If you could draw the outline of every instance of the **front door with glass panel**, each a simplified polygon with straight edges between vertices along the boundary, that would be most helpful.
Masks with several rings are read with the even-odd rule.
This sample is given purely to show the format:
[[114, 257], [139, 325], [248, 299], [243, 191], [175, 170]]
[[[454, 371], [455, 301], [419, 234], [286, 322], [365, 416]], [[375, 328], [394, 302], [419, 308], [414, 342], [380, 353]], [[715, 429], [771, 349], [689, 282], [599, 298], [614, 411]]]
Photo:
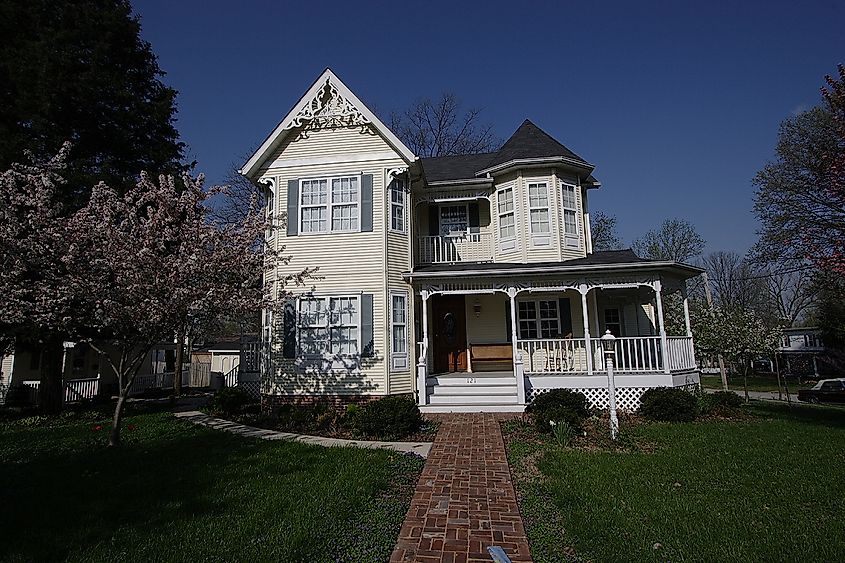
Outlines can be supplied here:
[[442, 295], [433, 298], [432, 308], [434, 373], [460, 372], [467, 371], [467, 354], [466, 331], [465, 299], [463, 295]]

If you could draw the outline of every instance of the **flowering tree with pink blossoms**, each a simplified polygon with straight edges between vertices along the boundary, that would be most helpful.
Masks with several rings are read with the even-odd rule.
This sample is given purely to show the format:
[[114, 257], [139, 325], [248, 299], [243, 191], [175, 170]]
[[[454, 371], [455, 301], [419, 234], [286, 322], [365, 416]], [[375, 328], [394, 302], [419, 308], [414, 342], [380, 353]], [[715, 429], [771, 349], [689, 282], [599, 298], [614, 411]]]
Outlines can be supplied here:
[[157, 182], [144, 173], [135, 186], [121, 193], [102, 183], [94, 187], [86, 206], [70, 214], [56, 204], [65, 153], [42, 165], [16, 165], [0, 177], [0, 193], [7, 204], [0, 212], [0, 258], [5, 268], [0, 280], [0, 313], [3, 333], [27, 330], [61, 344], [63, 337], [88, 342], [109, 364], [118, 378], [118, 396], [109, 443], [118, 445], [123, 408], [133, 382], [146, 356], [159, 341], [170, 339], [190, 319], [211, 324], [222, 317], [256, 313], [262, 309], [278, 309], [287, 284], [300, 283], [311, 274], [309, 269], [277, 280], [276, 293], [263, 281], [263, 273], [290, 259], [264, 243], [265, 232], [269, 227], [256, 199], [237, 221], [215, 219], [210, 203], [213, 198], [226, 197], [226, 187], [203, 189], [203, 178], [161, 176]]
[[[211, 322], [220, 317], [277, 308], [280, 301], [262, 281], [263, 271], [289, 259], [263, 243], [267, 224], [255, 201], [239, 221], [222, 224], [213, 220], [209, 199], [225, 193], [225, 188], [203, 189], [203, 178], [184, 177], [178, 182], [172, 177], [161, 176], [157, 182], [143, 174], [135, 188], [121, 194], [103, 184], [94, 187], [89, 203], [68, 221], [69, 252], [66, 259], [73, 271], [85, 273], [73, 277], [71, 291], [86, 298], [83, 309], [90, 312], [88, 342], [107, 357], [118, 378], [119, 392], [110, 439], [111, 446], [119, 443], [122, 411], [131, 386], [145, 357], [157, 343], [183, 329], [187, 318]], [[301, 281], [307, 275], [307, 271], [282, 279], [282, 284]], [[106, 343], [119, 352], [112, 358], [102, 343]]]
[[56, 412], [62, 408], [62, 341], [76, 330], [77, 312], [80, 304], [75, 293], [64, 284], [70, 274], [63, 260], [67, 219], [59, 197], [65, 184], [62, 176], [69, 146], [65, 145], [58, 155], [46, 162], [22, 164], [16, 164], [0, 175], [0, 266], [0, 333], [4, 338], [40, 351], [42, 379], [39, 394], [39, 408], [44, 412]]

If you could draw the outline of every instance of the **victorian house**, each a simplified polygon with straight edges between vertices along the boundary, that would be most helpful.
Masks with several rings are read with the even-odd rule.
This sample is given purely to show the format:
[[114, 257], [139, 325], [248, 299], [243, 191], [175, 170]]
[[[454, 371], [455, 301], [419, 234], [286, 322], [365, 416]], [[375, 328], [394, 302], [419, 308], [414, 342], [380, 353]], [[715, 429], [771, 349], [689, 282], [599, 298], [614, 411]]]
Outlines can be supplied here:
[[394, 394], [413, 394], [424, 412], [522, 411], [535, 395], [551, 388], [577, 388], [599, 407], [607, 401], [607, 380], [600, 336], [611, 333], [619, 407], [635, 408], [643, 391], [651, 387], [698, 385], [698, 376], [688, 319], [685, 334], [667, 334], [664, 321], [665, 295], [681, 291], [686, 311], [685, 281], [701, 271], [683, 263], [643, 260], [629, 250], [597, 252], [591, 246], [588, 195], [601, 186], [590, 163], [526, 119], [497, 152], [423, 159], [414, 154], [331, 71], [326, 69], [244, 165], [240, 173], [266, 186], [269, 216], [285, 226], [268, 235], [269, 242], [293, 257], [289, 264], [266, 274], [271, 283], [305, 267], [318, 267], [318, 276], [305, 286], [274, 287], [286, 300], [283, 314], [265, 314], [263, 336], [267, 352], [263, 366], [262, 393], [265, 403], [331, 398], [348, 402]]

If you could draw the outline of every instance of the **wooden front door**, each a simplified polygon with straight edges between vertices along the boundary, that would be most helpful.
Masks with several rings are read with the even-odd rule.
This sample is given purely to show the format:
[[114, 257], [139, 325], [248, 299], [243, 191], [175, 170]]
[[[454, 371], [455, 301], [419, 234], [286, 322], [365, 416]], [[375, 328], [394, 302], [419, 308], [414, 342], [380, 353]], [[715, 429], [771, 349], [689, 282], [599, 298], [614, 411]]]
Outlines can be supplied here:
[[467, 357], [465, 299], [463, 295], [442, 295], [433, 297], [432, 310], [434, 372], [439, 373], [461, 371], [467, 371]]

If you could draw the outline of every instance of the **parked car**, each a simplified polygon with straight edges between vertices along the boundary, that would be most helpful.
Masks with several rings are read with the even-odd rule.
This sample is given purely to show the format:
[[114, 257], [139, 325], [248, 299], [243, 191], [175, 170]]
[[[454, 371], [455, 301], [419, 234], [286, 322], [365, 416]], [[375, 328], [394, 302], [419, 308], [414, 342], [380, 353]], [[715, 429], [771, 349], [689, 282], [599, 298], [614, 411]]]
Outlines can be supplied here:
[[812, 403], [833, 402], [845, 403], [845, 378], [839, 378], [837, 379], [824, 379], [819, 381], [815, 386], [810, 389], [802, 389], [798, 391], [798, 400]]

